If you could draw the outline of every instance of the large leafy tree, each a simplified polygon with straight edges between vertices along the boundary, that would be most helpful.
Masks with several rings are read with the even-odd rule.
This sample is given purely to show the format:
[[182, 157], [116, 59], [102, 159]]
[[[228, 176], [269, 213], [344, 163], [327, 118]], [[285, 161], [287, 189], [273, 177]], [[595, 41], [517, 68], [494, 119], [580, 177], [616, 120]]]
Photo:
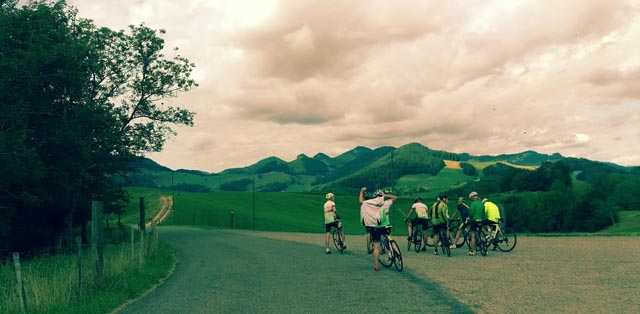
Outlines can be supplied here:
[[143, 25], [129, 27], [128, 32], [96, 27], [92, 21], [77, 18], [77, 11], [63, 2], [33, 1], [19, 8], [16, 1], [2, 1], [0, 7], [0, 177], [0, 252], [7, 250], [26, 250], [49, 245], [62, 235], [70, 235], [74, 227], [87, 221], [90, 199], [101, 198], [108, 202], [107, 209], [117, 212], [119, 200], [126, 199], [111, 180], [112, 176], [126, 170], [133, 157], [142, 155], [146, 152], [161, 150], [168, 136], [174, 134], [171, 125], [193, 125], [193, 113], [187, 110], [165, 105], [164, 101], [196, 86], [190, 75], [194, 65], [176, 53], [171, 59], [164, 56], [163, 30], [156, 31]]

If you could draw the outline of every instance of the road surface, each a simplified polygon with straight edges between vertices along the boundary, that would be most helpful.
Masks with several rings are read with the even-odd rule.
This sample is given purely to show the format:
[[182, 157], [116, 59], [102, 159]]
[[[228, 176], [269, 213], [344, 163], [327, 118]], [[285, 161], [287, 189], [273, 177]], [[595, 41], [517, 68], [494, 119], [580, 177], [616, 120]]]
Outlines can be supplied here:
[[416, 276], [406, 269], [402, 272], [397, 272], [394, 267], [374, 271], [371, 255], [347, 250], [343, 256], [334, 250], [332, 254], [326, 255], [322, 246], [259, 237], [227, 230], [207, 230], [185, 227], [163, 226], [159, 230], [161, 239], [175, 249], [179, 260], [174, 273], [158, 288], [141, 299], [130, 304], [115, 313], [187, 313], [191, 314], [202, 313], [407, 313], [411, 312], [458, 313], [473, 313], [470, 308], [456, 300], [439, 285]]

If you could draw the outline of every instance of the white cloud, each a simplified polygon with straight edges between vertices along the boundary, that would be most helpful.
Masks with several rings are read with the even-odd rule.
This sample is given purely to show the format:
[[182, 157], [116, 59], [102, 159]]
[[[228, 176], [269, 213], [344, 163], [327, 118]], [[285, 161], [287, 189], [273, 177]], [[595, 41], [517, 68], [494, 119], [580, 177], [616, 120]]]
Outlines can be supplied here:
[[97, 1], [75, 0], [81, 16], [92, 18], [98, 24], [118, 29], [143, 22], [151, 27], [167, 29], [166, 46], [180, 48], [180, 53], [196, 63], [194, 75], [201, 87], [179, 97], [175, 102], [197, 112], [196, 128], [179, 128], [177, 138], [168, 143], [164, 152], [150, 156], [171, 168], [187, 168], [215, 171], [248, 165], [271, 155], [290, 160], [302, 152], [311, 156], [321, 152], [334, 156], [356, 146], [399, 146], [415, 141], [435, 149], [476, 154], [517, 153], [528, 149], [637, 166], [640, 162], [638, 116], [640, 105], [640, 60], [635, 52], [640, 45], [640, 7], [637, 2], [572, 0], [553, 2], [496, 0], [469, 3], [452, 1], [326, 1], [294, 0], [272, 1], [226, 0], [208, 1], [188, 0], [110, 1], [109, 6]]

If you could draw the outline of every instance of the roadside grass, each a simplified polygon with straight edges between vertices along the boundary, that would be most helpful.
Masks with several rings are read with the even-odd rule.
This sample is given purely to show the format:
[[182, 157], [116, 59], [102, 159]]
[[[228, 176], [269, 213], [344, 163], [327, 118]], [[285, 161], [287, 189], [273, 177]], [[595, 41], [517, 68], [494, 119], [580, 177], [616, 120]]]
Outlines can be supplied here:
[[[50, 256], [43, 256], [21, 262], [28, 312], [33, 314], [44, 313], [107, 313], [128, 301], [141, 295], [168, 275], [176, 263], [176, 259], [171, 248], [160, 242], [156, 254], [146, 257], [143, 267], [139, 267], [138, 255], [132, 258], [129, 243], [105, 245], [104, 254], [104, 279], [98, 283], [94, 278], [95, 264], [88, 249], [83, 251], [80, 297], [78, 293], [78, 277], [77, 255], [73, 253]], [[0, 266], [0, 313], [22, 313], [13, 261]]]

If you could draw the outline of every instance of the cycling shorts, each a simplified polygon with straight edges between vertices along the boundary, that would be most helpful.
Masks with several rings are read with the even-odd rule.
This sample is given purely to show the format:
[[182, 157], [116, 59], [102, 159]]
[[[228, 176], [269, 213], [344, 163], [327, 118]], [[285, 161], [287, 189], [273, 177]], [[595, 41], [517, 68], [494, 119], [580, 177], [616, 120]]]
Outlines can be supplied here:
[[440, 223], [442, 224], [434, 225], [433, 226], [433, 232], [434, 234], [438, 234], [441, 230], [446, 230], [447, 226], [447, 224], [445, 223]]
[[491, 226], [491, 230], [495, 230], [495, 226], [499, 225], [497, 224], [499, 223], [494, 221], [488, 220], [483, 220], [482, 222], [482, 226]]
[[367, 231], [371, 236], [371, 241], [374, 242], [380, 242], [381, 238], [382, 235], [385, 234], [389, 235], [391, 232], [391, 228], [385, 228], [365, 227]]
[[480, 230], [481, 222], [479, 221], [472, 221], [468, 222], [470, 223], [470, 230], [476, 230], [474, 231]]
[[421, 225], [423, 231], [428, 229], [428, 224], [429, 220], [425, 218], [421, 218], [415, 217], [417, 218], [412, 219], [411, 224], [413, 226]]
[[325, 224], [325, 232], [328, 233], [331, 231], [331, 227], [335, 227], [336, 229], [340, 229], [341, 227], [340, 221], [337, 220], [331, 223]]

